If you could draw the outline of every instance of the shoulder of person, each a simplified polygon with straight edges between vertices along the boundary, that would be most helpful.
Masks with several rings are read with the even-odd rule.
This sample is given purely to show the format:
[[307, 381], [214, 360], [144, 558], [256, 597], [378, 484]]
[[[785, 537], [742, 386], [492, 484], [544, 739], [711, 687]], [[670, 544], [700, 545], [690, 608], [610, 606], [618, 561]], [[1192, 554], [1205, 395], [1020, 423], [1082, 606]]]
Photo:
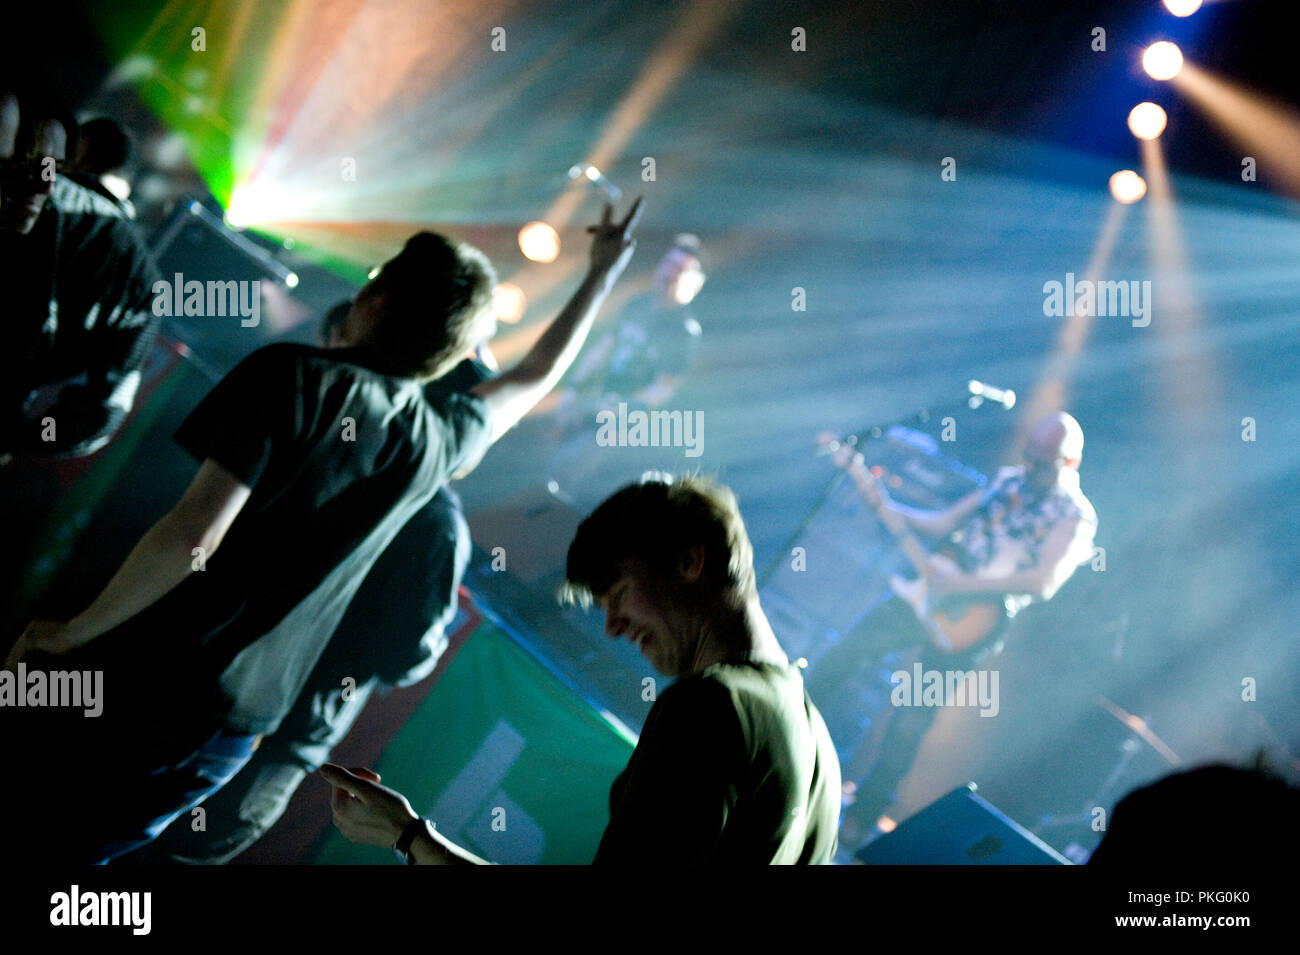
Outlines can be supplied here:
[[714, 709], [720, 712], [734, 709], [732, 690], [726, 675], [716, 664], [700, 672], [680, 677], [658, 694], [656, 705], [662, 709], [678, 710], [687, 708], [704, 709]]
[[801, 676], [793, 666], [754, 665], [743, 663], [721, 662], [707, 668], [699, 675], [709, 683], [708, 689], [697, 691], [703, 697], [711, 693], [714, 700], [721, 700], [724, 693], [727, 705], [738, 712], [742, 711], [779, 709], [787, 705], [791, 698], [803, 699], [804, 687]]
[[1069, 499], [1078, 512], [1079, 517], [1085, 522], [1095, 526], [1098, 522], [1098, 516], [1094, 507], [1077, 485], [1068, 494]]
[[57, 179], [49, 201], [60, 216], [60, 229], [65, 237], [72, 240], [72, 249], [99, 250], [144, 268], [146, 278], [155, 279], [160, 275], [134, 224], [114, 202], [64, 175]]
[[50, 200], [59, 212], [70, 215], [94, 216], [129, 223], [124, 211], [115, 203], [91, 189], [78, 183], [65, 174], [56, 179]]
[[643, 740], [648, 736], [656, 747], [659, 740], [690, 739], [694, 745], [715, 752], [743, 753], [747, 747], [747, 719], [743, 716], [732, 688], [717, 673], [706, 672], [680, 677], [660, 693], [646, 720], [642, 733]]
[[297, 374], [319, 363], [314, 360], [322, 350], [295, 342], [275, 342], [258, 348], [240, 360], [234, 370], [244, 374], [259, 374], [277, 378], [292, 374]]

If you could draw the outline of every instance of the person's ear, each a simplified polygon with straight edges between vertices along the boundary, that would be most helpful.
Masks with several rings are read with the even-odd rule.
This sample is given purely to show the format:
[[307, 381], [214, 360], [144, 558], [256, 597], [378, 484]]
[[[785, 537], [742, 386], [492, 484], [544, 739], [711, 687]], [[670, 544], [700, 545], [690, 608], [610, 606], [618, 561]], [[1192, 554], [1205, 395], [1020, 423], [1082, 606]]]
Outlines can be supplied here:
[[680, 572], [683, 579], [686, 583], [694, 584], [700, 579], [704, 571], [706, 554], [703, 545], [693, 545], [680, 563]]

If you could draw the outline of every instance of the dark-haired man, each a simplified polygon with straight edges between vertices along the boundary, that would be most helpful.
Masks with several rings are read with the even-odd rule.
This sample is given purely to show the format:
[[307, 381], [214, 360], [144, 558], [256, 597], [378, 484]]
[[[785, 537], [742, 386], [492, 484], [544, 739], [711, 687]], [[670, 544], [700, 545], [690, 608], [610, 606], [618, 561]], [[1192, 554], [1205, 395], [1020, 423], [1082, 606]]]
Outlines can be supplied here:
[[[457, 494], [446, 484], [403, 527], [370, 569], [294, 704], [274, 734], [265, 735], [254, 755], [228, 785], [204, 800], [205, 826], [170, 825], [156, 841], [123, 859], [132, 864], [221, 864], [232, 860], [261, 838], [282, 816], [299, 785], [328, 759], [332, 751], [347, 735], [375, 692], [385, 686], [409, 687], [431, 675], [450, 644], [447, 629], [457, 612], [459, 587], [470, 558], [471, 536]], [[450, 372], [424, 386], [425, 399], [436, 406], [446, 394], [465, 393], [494, 374], [494, 366], [480, 359], [487, 346], [481, 345]], [[329, 348], [343, 346], [339, 330], [352, 305], [347, 300], [327, 312], [320, 326], [320, 345]]]
[[[667, 482], [655, 480], [625, 487], [606, 500], [580, 526], [568, 554], [567, 590], [577, 602], [593, 602], [605, 611], [607, 634], [632, 640], [659, 673], [677, 680], [660, 694], [649, 713], [633, 756], [611, 789], [610, 820], [596, 853], [595, 864], [823, 864], [831, 861], [837, 841], [840, 771], [833, 744], [818, 712], [805, 691], [799, 668], [789, 663], [759, 603], [748, 536], [731, 491], [696, 477]], [[482, 861], [444, 838], [415, 814], [403, 796], [379, 784], [373, 773], [328, 765], [321, 772], [335, 788], [333, 806], [336, 825], [351, 841], [392, 846], [418, 863], [448, 864]]]
[[[142, 539], [98, 598], [68, 623], [33, 622], [10, 653], [7, 666], [35, 650], [27, 669], [105, 670], [105, 721], [82, 721], [55, 745], [69, 747], [45, 762], [50, 773], [72, 762], [78, 778], [120, 782], [97, 794], [94, 807], [82, 807], [72, 779], [52, 794], [71, 803], [57, 818], [75, 821], [40, 839], [43, 850], [54, 840], [72, 858], [108, 859], [153, 840], [166, 825], [226, 783], [247, 762], [263, 734], [273, 733], [294, 702], [363, 578], [387, 544], [452, 475], [471, 465], [554, 386], [582, 345], [596, 312], [631, 256], [640, 199], [621, 223], [608, 206], [595, 232], [588, 273], [567, 305], [517, 367], [462, 394], [450, 394], [431, 405], [421, 385], [446, 373], [494, 328], [493, 268], [481, 251], [437, 234], [419, 233], [361, 290], [339, 327], [339, 349], [277, 343], [254, 352], [225, 377], [180, 427], [175, 439], [202, 464], [184, 496]], [[42, 739], [39, 729], [21, 738]]]

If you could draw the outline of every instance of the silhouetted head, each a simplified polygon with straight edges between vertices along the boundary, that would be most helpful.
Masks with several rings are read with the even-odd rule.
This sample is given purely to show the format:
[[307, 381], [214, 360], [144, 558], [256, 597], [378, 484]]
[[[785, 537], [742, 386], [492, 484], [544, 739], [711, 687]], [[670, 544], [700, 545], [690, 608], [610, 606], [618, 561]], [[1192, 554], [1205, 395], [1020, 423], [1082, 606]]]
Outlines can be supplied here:
[[733, 493], [726, 487], [693, 475], [669, 480], [649, 480], [619, 489], [582, 522], [568, 551], [564, 596], [583, 605], [593, 602], [606, 612], [606, 633], [613, 638], [626, 634], [661, 674], [677, 677], [688, 671], [713, 620], [757, 597], [752, 548]]
[[40, 215], [69, 157], [76, 148], [78, 127], [70, 110], [55, 96], [43, 90], [22, 89], [11, 83], [0, 82], [0, 231], [22, 234], [30, 233]]
[[1214, 868], [1238, 867], [1270, 860], [1278, 863], [1294, 858], [1300, 849], [1300, 791], [1265, 771], [1221, 765], [1211, 765], [1172, 775], [1128, 794], [1115, 806], [1107, 825], [1106, 835], [1090, 859], [1091, 864], [1129, 868], [1147, 865]]
[[132, 149], [130, 137], [118, 123], [108, 117], [99, 117], [81, 124], [79, 128], [79, 142], [75, 167], [78, 172], [97, 177], [121, 170], [130, 160]]
[[493, 335], [496, 326], [493, 291], [497, 279], [489, 259], [477, 248], [436, 233], [422, 232], [410, 238], [400, 253], [382, 266], [378, 274], [361, 289], [336, 331], [341, 345], [366, 347], [376, 354], [387, 373], [428, 381], [443, 375], [471, 349]]
[[1026, 480], [1029, 486], [1040, 493], [1050, 490], [1058, 481], [1063, 470], [1078, 468], [1081, 462], [1084, 440], [1083, 432], [1077, 421], [1069, 413], [1057, 412], [1038, 421], [1031, 430], [1025, 449]]

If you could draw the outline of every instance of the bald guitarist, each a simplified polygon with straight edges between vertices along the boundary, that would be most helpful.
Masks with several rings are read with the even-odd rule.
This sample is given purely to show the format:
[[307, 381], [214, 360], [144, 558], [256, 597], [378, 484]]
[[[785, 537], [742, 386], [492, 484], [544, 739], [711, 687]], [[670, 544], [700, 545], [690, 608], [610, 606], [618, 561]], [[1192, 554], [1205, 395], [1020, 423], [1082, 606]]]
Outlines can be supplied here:
[[[896, 597], [870, 614], [864, 624], [818, 662], [808, 685], [830, 696], [864, 657], [887, 649], [923, 643], [922, 669], [968, 670], [1001, 648], [995, 641], [1009, 619], [1030, 603], [1050, 600], [1080, 564], [1090, 560], [1098, 516], [1081, 490], [1078, 472], [1083, 450], [1083, 432], [1075, 418], [1061, 411], [1037, 422], [1029, 435], [1022, 466], [1002, 468], [989, 487], [974, 491], [944, 511], [921, 511], [895, 502], [866, 469], [861, 455], [844, 445], [835, 450], [835, 462], [849, 472], [863, 497], [872, 505], [917, 571], [912, 581], [896, 578], [890, 581]], [[936, 710], [929, 707], [899, 708], [879, 759], [859, 791], [859, 815], [869, 825], [893, 801], [893, 789], [904, 776]], [[946, 541], [957, 555], [956, 562], [930, 553], [939, 541]], [[854, 760], [848, 760], [844, 778], [853, 779]]]

